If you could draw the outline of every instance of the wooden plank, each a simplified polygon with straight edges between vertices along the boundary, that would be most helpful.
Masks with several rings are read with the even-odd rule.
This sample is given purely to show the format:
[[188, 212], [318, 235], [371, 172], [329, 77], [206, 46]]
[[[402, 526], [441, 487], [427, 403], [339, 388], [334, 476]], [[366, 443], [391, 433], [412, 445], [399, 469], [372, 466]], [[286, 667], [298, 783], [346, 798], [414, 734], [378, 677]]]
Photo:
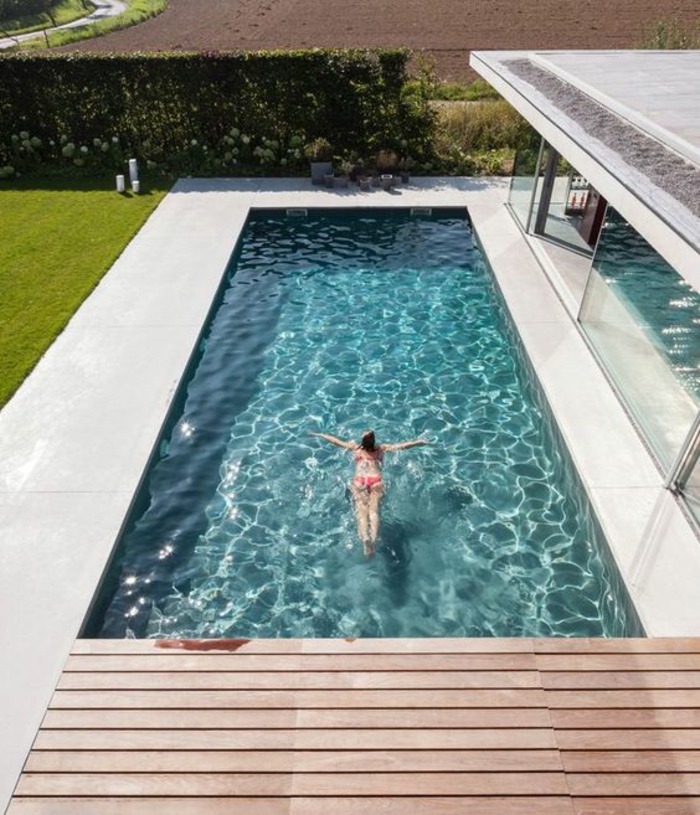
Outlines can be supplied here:
[[399, 654], [410, 653], [433, 654], [475, 653], [482, 654], [515, 653], [534, 653], [533, 640], [528, 638], [436, 638], [337, 638], [315, 639], [222, 639], [197, 640], [136, 639], [77, 639], [70, 651], [74, 654], [135, 654], [156, 655], [168, 653], [195, 653], [204, 655], [214, 653], [278, 654], [298, 653], [317, 654]]
[[602, 672], [598, 671], [584, 672], [569, 671], [571, 672], [544, 672], [540, 674], [542, 685], [545, 689], [555, 690], [596, 689], [658, 689], [691, 688], [700, 689], [700, 671], [638, 671]]
[[638, 653], [642, 654], [655, 653], [691, 653], [700, 654], [700, 637], [682, 637], [650, 638], [542, 638], [533, 640], [533, 647], [536, 654], [607, 654]]
[[681, 670], [700, 671], [700, 654], [688, 653], [665, 654], [661, 653], [645, 654], [612, 652], [603, 654], [569, 654], [563, 653], [539, 654], [535, 656], [537, 670], [546, 671], [568, 672], [575, 671], [672, 671]]
[[700, 730], [675, 730], [556, 730], [556, 740], [560, 750], [671, 750], [700, 749]]
[[36, 737], [34, 749], [41, 750], [320, 750], [481, 749], [554, 749], [556, 745], [553, 731], [546, 729], [519, 729], [476, 729], [472, 730], [424, 729], [419, 732], [409, 729], [378, 730], [366, 729], [344, 730], [93, 730], [41, 730]]
[[572, 796], [593, 796], [597, 797], [614, 796], [622, 797], [631, 796], [673, 796], [700, 795], [700, 774], [692, 773], [625, 773], [616, 772], [612, 773], [568, 773], [566, 779]]
[[575, 815], [700, 815], [700, 798], [685, 796], [681, 798], [661, 798], [657, 797], [637, 798], [581, 798], [573, 799], [573, 804]]
[[409, 802], [404, 797], [284, 798], [140, 798], [129, 799], [108, 797], [94, 798], [14, 798], [7, 815], [126, 815], [150, 815], [161, 812], [171, 815], [291, 815], [399, 815], [466, 815], [574, 815], [569, 796], [549, 797], [471, 797], [416, 797]]
[[550, 710], [552, 725], [558, 729], [623, 729], [627, 728], [638, 729], [668, 728], [673, 729], [700, 728], [700, 709], [661, 709], [651, 710], [647, 709], [587, 710]]
[[309, 773], [330, 772], [445, 772], [562, 771], [558, 750], [510, 750], [470, 751], [437, 750], [370, 751], [366, 750], [325, 752], [317, 751], [106, 751], [33, 751], [26, 762], [25, 772], [35, 773], [74, 772], [137, 772], [152, 773], [175, 772], [255, 772]]
[[[586, 690], [570, 691], [547, 691], [547, 704], [552, 709], [589, 709], [604, 708], [611, 709], [618, 708], [647, 709], [680, 708], [700, 708], [700, 690], [693, 689], [671, 690], [638, 690], [612, 690], [590, 691]], [[511, 691], [515, 693], [530, 693], [533, 691]]]
[[60, 798], [45, 797], [37, 798], [13, 798], [6, 815], [154, 815], [159, 812], [168, 815], [290, 815], [292, 799], [288, 798], [170, 798], [131, 798], [95, 797], [94, 793], [91, 797], [74, 798], [70, 797]]
[[50, 709], [169, 708], [173, 709], [290, 708], [383, 708], [432, 708], [545, 707], [544, 691], [540, 689], [498, 689], [494, 690], [398, 690], [294, 691], [141, 691], [57, 691], [50, 702]]
[[339, 655], [309, 654], [303, 655], [289, 654], [267, 655], [263, 654], [179, 653], [169, 651], [155, 658], [150, 655], [76, 655], [68, 657], [64, 671], [166, 671], [237, 671], [256, 672], [279, 671], [339, 671], [343, 672], [372, 671], [452, 671], [537, 670], [535, 655], [530, 653], [462, 654], [436, 654], [427, 659], [425, 654], [357, 654]]
[[562, 751], [561, 756], [564, 768], [568, 772], [700, 772], [700, 750], [631, 750], [629, 751]]
[[539, 674], [534, 671], [453, 671], [389, 672], [378, 671], [374, 672], [281, 672], [259, 673], [235, 672], [107, 672], [63, 673], [58, 684], [58, 690], [183, 689], [249, 689], [254, 690], [277, 689], [472, 689], [540, 688]]
[[543, 708], [492, 708], [488, 709], [416, 709], [409, 712], [403, 709], [389, 710], [374, 709], [318, 710], [141, 710], [128, 709], [116, 710], [48, 710], [41, 726], [45, 729], [107, 729], [111, 728], [142, 729], [249, 729], [284, 728], [310, 729], [363, 728], [377, 729], [388, 728], [414, 729], [431, 728], [550, 728], [549, 712]]
[[455, 796], [450, 798], [424, 797], [408, 800], [402, 797], [308, 798], [299, 797], [292, 799], [292, 815], [573, 815], [570, 799], [566, 797], [523, 796], [519, 797], [494, 796], [469, 798]]
[[566, 795], [567, 788], [564, 774], [555, 772], [525, 773], [510, 772], [498, 773], [298, 773], [292, 774], [244, 773], [112, 773], [52, 773], [44, 774], [22, 773], [16, 789], [16, 796], [65, 795], [75, 796], [100, 794], [111, 796], [157, 796], [161, 795], [188, 796], [335, 796], [356, 795], [360, 789], [364, 795], [463, 795]]

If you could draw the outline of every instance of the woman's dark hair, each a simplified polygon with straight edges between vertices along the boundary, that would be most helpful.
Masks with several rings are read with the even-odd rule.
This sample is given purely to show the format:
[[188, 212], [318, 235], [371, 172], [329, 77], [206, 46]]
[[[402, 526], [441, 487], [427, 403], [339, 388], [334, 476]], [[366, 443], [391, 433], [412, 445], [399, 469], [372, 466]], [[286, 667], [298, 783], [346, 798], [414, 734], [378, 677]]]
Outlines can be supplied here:
[[376, 444], [375, 435], [373, 430], [367, 430], [362, 436], [360, 444], [361, 448], [370, 452], [374, 452], [376, 448]]

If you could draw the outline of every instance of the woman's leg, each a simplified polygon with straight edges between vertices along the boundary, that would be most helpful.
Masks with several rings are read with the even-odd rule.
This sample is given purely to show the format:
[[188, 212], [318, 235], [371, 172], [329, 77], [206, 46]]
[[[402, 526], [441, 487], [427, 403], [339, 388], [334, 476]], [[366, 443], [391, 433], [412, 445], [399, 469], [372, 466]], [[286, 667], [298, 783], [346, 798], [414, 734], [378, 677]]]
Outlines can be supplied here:
[[365, 554], [371, 554], [369, 524], [369, 496], [366, 488], [359, 486], [352, 482], [351, 487], [354, 500], [359, 536], [363, 544]]
[[369, 518], [370, 528], [371, 548], [373, 553], [376, 547], [380, 523], [380, 519], [379, 510], [382, 499], [384, 495], [384, 488], [382, 483], [372, 486], [369, 498]]

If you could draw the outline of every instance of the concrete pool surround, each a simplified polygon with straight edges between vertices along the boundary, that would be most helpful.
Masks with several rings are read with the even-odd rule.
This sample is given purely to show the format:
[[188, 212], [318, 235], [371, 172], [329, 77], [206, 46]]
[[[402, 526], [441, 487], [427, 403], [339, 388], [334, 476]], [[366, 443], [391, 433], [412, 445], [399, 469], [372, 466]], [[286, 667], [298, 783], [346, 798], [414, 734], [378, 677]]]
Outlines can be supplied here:
[[307, 179], [184, 179], [178, 182], [60, 335], [0, 415], [0, 591], [6, 609], [0, 631], [4, 670], [0, 679], [0, 723], [5, 744], [0, 759], [0, 810], [6, 806], [72, 644], [80, 629], [181, 380], [251, 208], [465, 207], [555, 418], [648, 636], [687, 636], [700, 634], [700, 546], [693, 530], [619, 402], [572, 319], [506, 207], [508, 179], [418, 178], [400, 189], [364, 193], [310, 187]]

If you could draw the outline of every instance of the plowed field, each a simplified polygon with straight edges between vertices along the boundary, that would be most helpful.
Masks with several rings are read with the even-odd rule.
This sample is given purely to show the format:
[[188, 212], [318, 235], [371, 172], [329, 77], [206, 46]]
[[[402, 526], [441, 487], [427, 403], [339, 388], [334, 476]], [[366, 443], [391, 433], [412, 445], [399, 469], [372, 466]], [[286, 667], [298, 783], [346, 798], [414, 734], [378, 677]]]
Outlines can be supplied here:
[[369, 46], [405, 46], [432, 54], [443, 79], [467, 78], [469, 50], [504, 49], [598, 48], [605, 49], [635, 46], [644, 26], [663, 17], [695, 22], [700, 15], [699, 0], [169, 0], [168, 9], [161, 15], [132, 28], [68, 47], [92, 51], [270, 49], [275, 48]]

